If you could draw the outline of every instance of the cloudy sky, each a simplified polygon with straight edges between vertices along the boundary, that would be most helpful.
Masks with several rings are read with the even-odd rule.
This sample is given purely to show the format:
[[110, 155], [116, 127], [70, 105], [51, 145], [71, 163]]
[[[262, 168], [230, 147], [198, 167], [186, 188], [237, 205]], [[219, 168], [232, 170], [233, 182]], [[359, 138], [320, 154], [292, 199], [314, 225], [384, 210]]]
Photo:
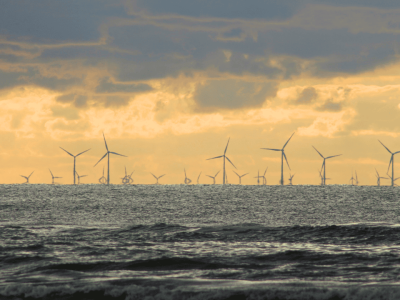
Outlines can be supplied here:
[[[76, 159], [78, 173], [89, 175], [81, 181], [94, 184], [102, 174], [105, 161], [93, 166], [105, 153], [102, 131], [106, 136], [110, 150], [129, 157], [111, 157], [111, 183], [120, 183], [126, 165], [136, 183], [154, 183], [151, 172], [157, 175], [167, 174], [160, 182], [172, 184], [184, 182], [184, 167], [194, 182], [201, 171], [200, 183], [212, 183], [206, 175], [213, 175], [222, 168], [222, 160], [205, 160], [222, 154], [229, 138], [228, 156], [235, 165], [239, 174], [250, 172], [241, 181], [245, 184], [255, 184], [258, 169], [262, 174], [268, 166], [267, 184], [278, 184], [280, 173], [280, 153], [259, 148], [281, 148], [291, 134], [296, 132], [285, 149], [296, 184], [320, 184], [319, 173], [322, 159], [312, 147], [316, 147], [325, 156], [343, 154], [327, 162], [328, 184], [347, 184], [353, 171], [357, 171], [360, 184], [376, 184], [375, 167], [382, 176], [386, 173], [390, 155], [378, 139], [394, 152], [400, 149], [400, 2], [393, 0], [248, 0], [168, 0], [108, 1], [104, 0], [32, 1], [15, 0], [2, 2], [0, 13], [0, 183], [21, 183], [25, 180], [19, 175], [27, 175], [34, 170], [31, 183], [51, 183], [50, 168], [56, 176], [62, 176], [60, 183], [71, 184], [73, 159], [58, 147], [63, 148], [74, 154], [92, 149]], [[232, 166], [227, 166], [228, 182], [238, 182]], [[285, 179], [290, 174], [285, 165]], [[218, 174], [217, 184], [223, 180]]]

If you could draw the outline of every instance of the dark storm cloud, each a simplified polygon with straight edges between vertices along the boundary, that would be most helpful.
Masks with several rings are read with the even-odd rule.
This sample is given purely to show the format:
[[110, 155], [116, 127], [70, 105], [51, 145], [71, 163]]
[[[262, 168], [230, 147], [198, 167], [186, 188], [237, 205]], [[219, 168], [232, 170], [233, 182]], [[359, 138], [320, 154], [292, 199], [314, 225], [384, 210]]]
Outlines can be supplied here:
[[70, 103], [74, 105], [75, 107], [79, 108], [83, 108], [87, 106], [88, 102], [88, 96], [84, 95], [74, 94], [66, 94], [59, 96], [56, 100], [61, 103]]
[[205, 84], [198, 87], [195, 93], [194, 98], [198, 106], [208, 111], [220, 109], [238, 109], [248, 107], [260, 107], [267, 98], [275, 96], [277, 91], [277, 84], [273, 82], [261, 83], [247, 82], [231, 79], [227, 80], [210, 80]]
[[302, 90], [298, 97], [294, 102], [294, 104], [300, 105], [305, 104], [310, 104], [314, 102], [318, 97], [318, 94], [314, 87], [307, 87]]
[[110, 78], [104, 78], [99, 84], [96, 88], [96, 92], [99, 93], [137, 93], [151, 91], [152, 87], [146, 84], [123, 84], [115, 83], [111, 82]]

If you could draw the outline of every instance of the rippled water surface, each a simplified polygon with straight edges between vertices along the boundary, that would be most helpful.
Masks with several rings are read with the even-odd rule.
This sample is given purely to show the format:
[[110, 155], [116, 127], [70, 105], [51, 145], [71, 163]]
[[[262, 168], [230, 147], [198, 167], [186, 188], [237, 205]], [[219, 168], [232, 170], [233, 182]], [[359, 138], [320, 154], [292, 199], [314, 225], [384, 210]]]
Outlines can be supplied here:
[[62, 185], [0, 185], [0, 298], [11, 299], [271, 299], [400, 299], [400, 188], [393, 187], [329, 186], [313, 186], [161, 185], [113, 186], [91, 185], [70, 186]]

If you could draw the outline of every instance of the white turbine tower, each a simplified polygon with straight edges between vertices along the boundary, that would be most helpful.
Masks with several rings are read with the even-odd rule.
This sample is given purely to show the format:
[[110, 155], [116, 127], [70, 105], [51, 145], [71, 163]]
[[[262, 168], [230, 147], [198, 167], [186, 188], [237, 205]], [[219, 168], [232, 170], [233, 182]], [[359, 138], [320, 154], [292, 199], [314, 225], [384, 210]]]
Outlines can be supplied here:
[[387, 173], [388, 172], [390, 168], [391, 163], [392, 165], [392, 175], [388, 177], [392, 178], [391, 179], [391, 186], [392, 186], [396, 185], [394, 183], [394, 155], [400, 153], [400, 151], [395, 152], [393, 153], [379, 140], [378, 140], [386, 149], [390, 154], [391, 152], [391, 156], [388, 168], [388, 169]]
[[107, 184], [110, 184], [110, 154], [118, 155], [120, 156], [127, 157], [127, 156], [114, 152], [109, 151], [104, 134], [103, 132], [104, 143], [105, 141], [105, 146], [107, 151], [103, 157], [94, 165], [94, 167], [103, 159], [107, 156], [108, 156], [108, 160], [107, 167], [108, 165], [107, 176]]
[[74, 155], [69, 152], [61, 147], [60, 147], [61, 149], [71, 156], [74, 157], [73, 175], [74, 179], [74, 184], [76, 184], [76, 157], [80, 156], [82, 154], [90, 150], [90, 149], [84, 151], [76, 155]]
[[313, 146], [312, 146], [318, 153], [323, 159], [323, 163], [321, 168], [321, 172], [323, 169], [323, 185], [326, 185], [326, 159], [328, 159], [342, 155], [342, 154], [326, 157], [325, 157]]
[[263, 148], [260, 149], [275, 151], [280, 151], [281, 153], [281, 177], [280, 184], [282, 185], [284, 184], [283, 173], [283, 159], [285, 158], [290, 171], [290, 167], [287, 158], [285, 154], [284, 149], [294, 134], [295, 133], [293, 133], [284, 145], [282, 149]]
[[210, 160], [218, 158], [223, 158], [223, 184], [225, 184], [226, 177], [225, 164], [225, 159], [227, 159], [235, 168], [236, 169], [235, 165], [232, 163], [226, 155], [227, 150], [230, 138], [229, 138], [223, 155], [207, 159], [208, 160]]

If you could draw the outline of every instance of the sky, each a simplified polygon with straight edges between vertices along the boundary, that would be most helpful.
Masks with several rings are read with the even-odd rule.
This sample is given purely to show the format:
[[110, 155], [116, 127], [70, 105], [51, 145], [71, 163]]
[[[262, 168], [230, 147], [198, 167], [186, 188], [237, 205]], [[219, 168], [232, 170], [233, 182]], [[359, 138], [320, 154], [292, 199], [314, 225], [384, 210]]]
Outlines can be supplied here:
[[[172, 0], [168, 1], [154, 0], [75, 0], [61, 1], [39, 0], [16, 0], [3, 2], [0, 14], [0, 183], [23, 183], [26, 176], [33, 172], [30, 183], [51, 183], [50, 168], [61, 184], [71, 184], [73, 180], [73, 158], [63, 151], [61, 147], [74, 154], [91, 149], [77, 158], [77, 170], [84, 183], [97, 183], [106, 165], [106, 159], [94, 166], [106, 151], [103, 138], [104, 133], [110, 150], [128, 157], [112, 155], [110, 165], [111, 183], [120, 184], [126, 168], [136, 183], [150, 184], [156, 182], [152, 175], [166, 174], [159, 182], [166, 184], [183, 184], [185, 170], [194, 183], [201, 171], [200, 183], [213, 183], [209, 177], [222, 169], [222, 159], [206, 160], [222, 154], [230, 137], [227, 155], [237, 168], [227, 164], [228, 183], [238, 183], [238, 174], [250, 173], [242, 178], [242, 184], [257, 184], [257, 172], [266, 173], [267, 184], [278, 184], [280, 177], [280, 153], [260, 148], [281, 148], [290, 136], [295, 133], [285, 149], [290, 167], [284, 168], [286, 182], [290, 172], [294, 175], [293, 184], [319, 184], [322, 159], [312, 146], [325, 156], [343, 154], [326, 161], [327, 184], [348, 184], [353, 172], [357, 172], [360, 185], [376, 185], [376, 171], [385, 176], [391, 154], [380, 144], [378, 139], [393, 152], [400, 150], [400, 2], [393, 0], [279, 0]], [[395, 177], [400, 175], [400, 169], [395, 155]], [[221, 171], [215, 181], [222, 183]]]

